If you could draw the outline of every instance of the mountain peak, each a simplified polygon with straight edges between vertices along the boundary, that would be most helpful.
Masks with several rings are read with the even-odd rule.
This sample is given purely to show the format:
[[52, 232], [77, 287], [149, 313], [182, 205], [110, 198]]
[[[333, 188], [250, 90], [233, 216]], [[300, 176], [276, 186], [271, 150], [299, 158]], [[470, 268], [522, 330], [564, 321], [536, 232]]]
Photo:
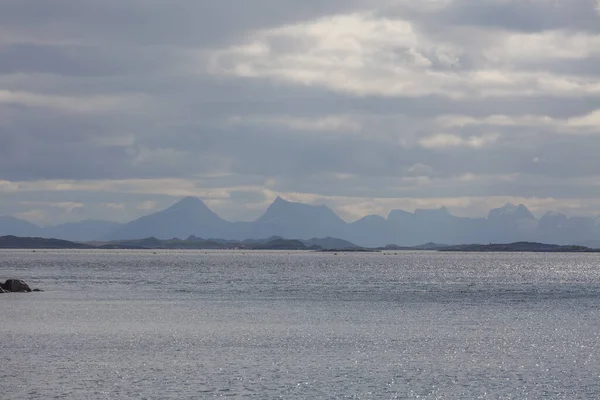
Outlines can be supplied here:
[[296, 236], [302, 238], [306, 238], [314, 236], [334, 236], [338, 235], [346, 224], [343, 220], [338, 217], [331, 209], [324, 205], [317, 206], [296, 202], [292, 202], [285, 200], [278, 196], [261, 217], [254, 222], [262, 225], [263, 229], [270, 227], [268, 231], [284, 237]]
[[272, 204], [287, 204], [291, 203], [291, 202], [284, 199], [280, 196], [277, 196], [275, 200], [274, 200]]
[[299, 213], [303, 209], [305, 213], [309, 210], [328, 210], [333, 213], [327, 206], [323, 205], [313, 205], [297, 202], [290, 201], [286, 200], [279, 196], [278, 195], [268, 208], [267, 211], [278, 211], [276, 212], [285, 211], [289, 211], [294, 210]]
[[390, 221], [403, 221], [407, 219], [412, 219], [414, 216], [414, 214], [407, 211], [402, 210], [398, 209], [394, 209], [389, 212], [387, 219]]
[[175, 204], [183, 205], [186, 204], [191, 204], [195, 205], [204, 204], [203, 201], [196, 197], [190, 196], [188, 196], [183, 198]]
[[208, 210], [208, 208], [203, 201], [196, 197], [189, 196], [185, 197], [164, 211], [178, 211], [191, 212], [204, 211]]
[[184, 198], [165, 210], [154, 213], [137, 219], [123, 226], [109, 235], [109, 239], [135, 239], [151, 235], [161, 239], [167, 239], [176, 237], [181, 238], [185, 238], [191, 235], [198, 237], [223, 236], [229, 232], [229, 227], [230, 223], [224, 220], [206, 206], [203, 201], [195, 197], [189, 197]]
[[549, 211], [544, 214], [543, 218], [566, 218], [566, 215], [555, 211]]
[[503, 207], [490, 210], [487, 218], [491, 218], [512, 217], [518, 219], [535, 219], [534, 215], [533, 215], [525, 205], [521, 204], [517, 206], [509, 202], [507, 202]]
[[521, 204], [520, 203], [515, 212], [515, 216], [519, 218], [528, 219], [535, 219], [535, 217], [525, 205]]

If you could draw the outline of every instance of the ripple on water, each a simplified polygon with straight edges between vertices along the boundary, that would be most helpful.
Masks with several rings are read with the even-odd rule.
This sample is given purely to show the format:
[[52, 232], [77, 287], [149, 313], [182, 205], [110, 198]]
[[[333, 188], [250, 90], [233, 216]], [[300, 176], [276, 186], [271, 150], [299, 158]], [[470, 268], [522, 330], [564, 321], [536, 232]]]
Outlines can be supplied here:
[[599, 362], [600, 259], [597, 255], [573, 254], [446, 254], [442, 253], [346, 254], [334, 258], [329, 254], [298, 252], [203, 252], [69, 251], [30, 252], [2, 251], [2, 276], [19, 277], [47, 291], [34, 294], [0, 296], [0, 340], [0, 392], [6, 399], [89, 398], [271, 398], [349, 399], [382, 398], [546, 398], [583, 399], [600, 397]]

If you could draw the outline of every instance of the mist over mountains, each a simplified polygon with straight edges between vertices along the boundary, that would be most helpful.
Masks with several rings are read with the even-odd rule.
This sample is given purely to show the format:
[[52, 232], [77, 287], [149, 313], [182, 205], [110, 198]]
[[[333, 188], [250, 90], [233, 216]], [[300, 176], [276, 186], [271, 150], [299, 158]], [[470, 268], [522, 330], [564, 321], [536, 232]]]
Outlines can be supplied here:
[[273, 236], [302, 239], [333, 237], [350, 241], [359, 245], [372, 247], [392, 244], [411, 246], [431, 242], [450, 244], [481, 243], [506, 243], [520, 241], [534, 241], [558, 244], [580, 244], [592, 247], [600, 247], [600, 218], [572, 217], [550, 211], [538, 220], [524, 205], [507, 204], [503, 207], [491, 210], [486, 218], [467, 218], [454, 216], [444, 207], [437, 209], [418, 209], [412, 213], [400, 210], [392, 210], [386, 218], [374, 215], [366, 216], [355, 222], [347, 223], [326, 206], [316, 206], [286, 201], [279, 197], [270, 205], [262, 216], [253, 222], [229, 222], [210, 210], [199, 198], [187, 197], [167, 209], [137, 219], [125, 224], [103, 221], [86, 221], [42, 228], [29, 222], [12, 217], [0, 217], [0, 235], [47, 237], [76, 241], [139, 239], [149, 237], [161, 239], [196, 237], [238, 240], [267, 238]]

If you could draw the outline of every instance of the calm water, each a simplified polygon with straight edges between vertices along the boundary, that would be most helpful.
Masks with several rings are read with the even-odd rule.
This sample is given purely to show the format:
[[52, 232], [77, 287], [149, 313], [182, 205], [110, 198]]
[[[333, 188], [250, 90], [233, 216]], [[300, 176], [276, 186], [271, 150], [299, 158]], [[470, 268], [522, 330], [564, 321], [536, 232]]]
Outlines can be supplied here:
[[171, 399], [230, 397], [332, 399], [342, 398], [507, 399], [585, 399], [600, 398], [600, 255], [590, 254], [463, 254], [402, 252], [395, 254], [327, 254], [299, 252], [218, 252], [0, 251], [0, 280], [15, 276], [47, 291], [41, 293], [0, 295], [0, 399], [111, 399], [124, 398]]

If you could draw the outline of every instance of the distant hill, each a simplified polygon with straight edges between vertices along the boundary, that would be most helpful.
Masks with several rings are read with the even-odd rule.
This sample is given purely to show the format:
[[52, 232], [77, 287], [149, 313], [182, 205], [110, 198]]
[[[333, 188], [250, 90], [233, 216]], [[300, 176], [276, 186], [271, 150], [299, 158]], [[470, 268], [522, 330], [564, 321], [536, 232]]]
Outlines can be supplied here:
[[261, 250], [307, 250], [308, 248], [302, 241], [298, 240], [279, 239], [275, 239], [266, 243], [252, 247], [252, 249]]
[[135, 248], [158, 249], [191, 249], [214, 250], [239, 249], [256, 250], [308, 250], [309, 248], [300, 240], [275, 237], [259, 240], [237, 241], [218, 239], [205, 239], [191, 236], [186, 239], [171, 239], [163, 240], [152, 237], [142, 239], [130, 240], [113, 241], [106, 243], [95, 244], [96, 246], [104, 248]]
[[458, 252], [600, 252], [600, 250], [596, 250], [583, 246], [576, 246], [574, 245], [564, 246], [540, 243], [526, 242], [515, 242], [517, 243], [501, 244], [494, 244], [482, 245], [474, 244], [466, 245], [450, 246], [438, 249], [439, 251]]
[[328, 237], [326, 238], [314, 238], [306, 240], [302, 240], [302, 242], [305, 246], [309, 248], [314, 247], [318, 247], [322, 249], [336, 249], [341, 250], [358, 248], [359, 246], [355, 244], [348, 241], [336, 238]]
[[442, 249], [448, 247], [448, 245], [430, 242], [420, 245], [414, 246], [415, 249], [424, 250], [435, 250]]
[[[380, 248], [350, 247], [351, 243], [334, 238], [314, 239], [307, 241], [277, 237], [259, 240], [237, 241], [218, 239], [204, 239], [191, 236], [186, 239], [171, 239], [163, 240], [152, 237], [143, 239], [114, 241], [106, 243], [80, 243], [62, 240], [33, 237], [18, 237], [9, 235], [0, 237], [0, 249], [149, 249], [174, 249], [229, 250], [233, 249], [244, 250], [309, 250], [361, 252], [365, 251], [394, 250], [432, 250], [450, 252], [575, 252], [579, 253], [592, 252], [600, 252], [600, 249], [593, 249], [583, 246], [571, 245], [567, 246], [530, 242], [518, 242], [506, 244], [470, 244], [449, 246], [432, 243], [411, 247], [407, 246], [388, 245]], [[325, 245], [346, 244], [347, 247], [322, 247], [317, 244], [320, 240]]]
[[0, 248], [7, 249], [77, 249], [92, 248], [92, 246], [63, 240], [34, 237], [18, 237], [9, 235], [0, 237]]

